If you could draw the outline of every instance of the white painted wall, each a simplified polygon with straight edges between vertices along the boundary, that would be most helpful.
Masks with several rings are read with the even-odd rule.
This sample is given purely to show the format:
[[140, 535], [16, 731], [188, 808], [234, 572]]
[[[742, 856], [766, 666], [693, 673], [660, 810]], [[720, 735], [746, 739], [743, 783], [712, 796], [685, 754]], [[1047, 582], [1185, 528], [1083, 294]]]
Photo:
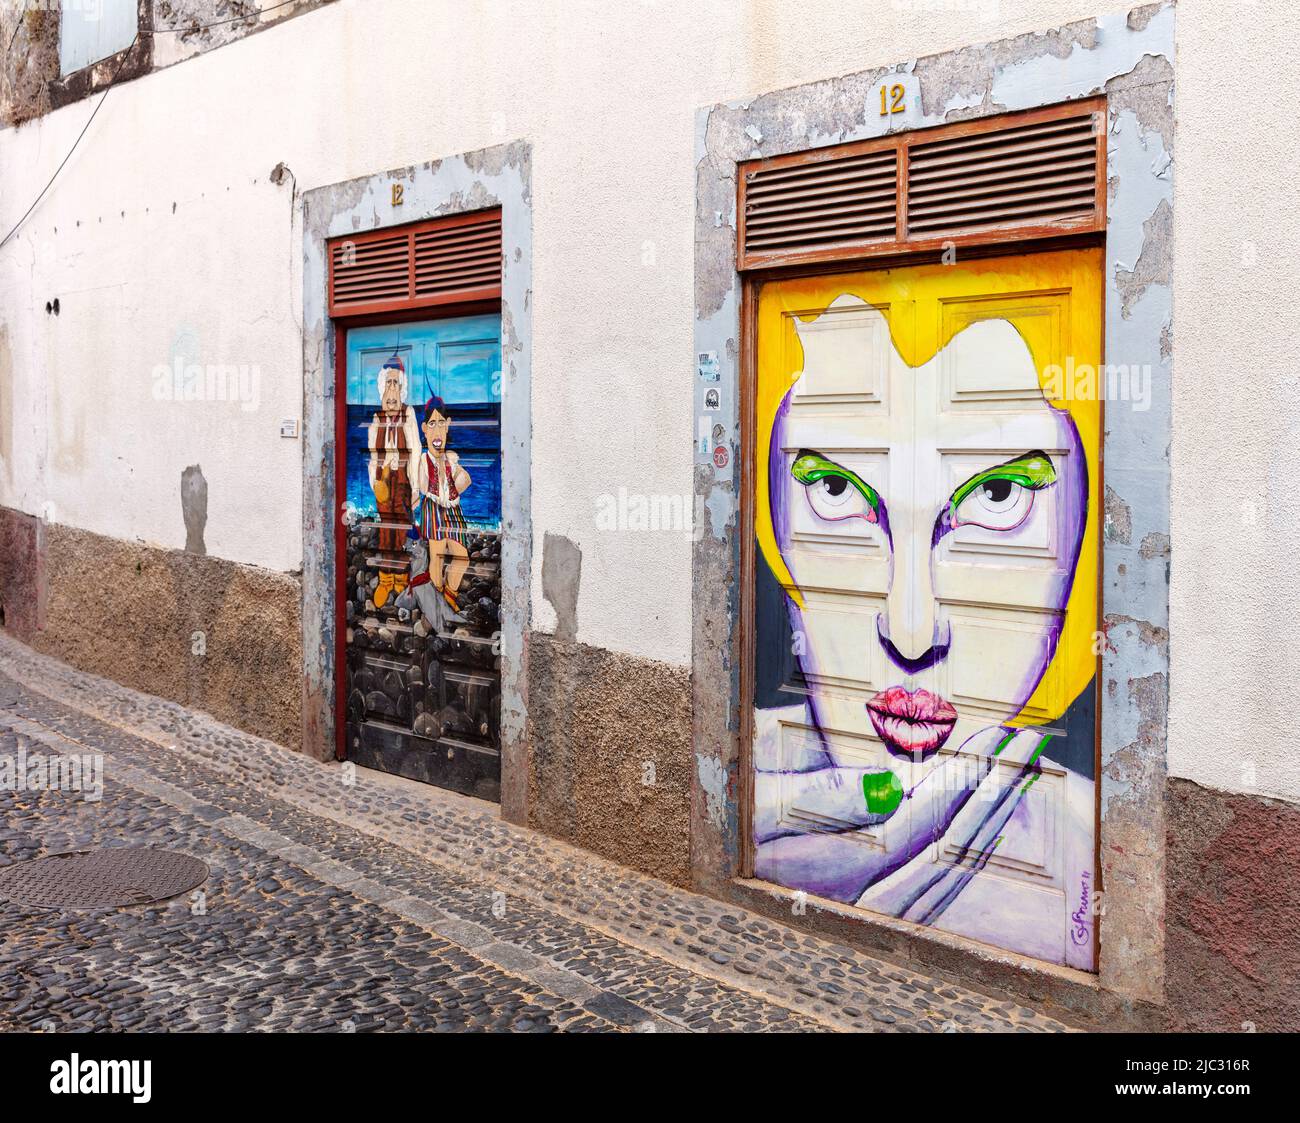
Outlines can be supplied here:
[[[110, 535], [180, 548], [185, 542], [178, 487], [184, 466], [199, 463], [209, 484], [208, 552], [285, 571], [301, 566], [301, 444], [278, 437], [279, 418], [301, 415], [300, 236], [289, 189], [266, 178], [284, 160], [301, 190], [521, 137], [534, 144], [534, 529], [568, 535], [584, 549], [578, 637], [585, 642], [679, 664], [690, 661], [690, 544], [682, 534], [598, 532], [594, 518], [603, 493], [691, 493], [693, 245], [693, 112], [698, 106], [1060, 24], [1128, 6], [1095, 0], [933, 0], [694, 3], [689, 0], [550, 0], [526, 5], [504, 0], [346, 0], [116, 89], [50, 194], [0, 258], [0, 503]], [[1300, 655], [1289, 637], [1300, 518], [1291, 483], [1300, 465], [1300, 418], [1294, 405], [1300, 322], [1294, 279], [1300, 231], [1294, 216], [1299, 70], [1277, 63], [1300, 29], [1290, 0], [1182, 0], [1177, 31], [1176, 350], [1170, 771], [1219, 787], [1300, 798], [1300, 755], [1290, 749], [1289, 718], [1300, 706]], [[0, 135], [0, 229], [8, 230], [68, 150], [95, 103], [92, 98]], [[156, 401], [153, 370], [180, 356], [203, 363], [257, 365], [258, 405]], [[540, 627], [554, 620], [540, 590], [540, 550], [532, 590]], [[1239, 762], [1243, 750], [1254, 758], [1253, 780]]]

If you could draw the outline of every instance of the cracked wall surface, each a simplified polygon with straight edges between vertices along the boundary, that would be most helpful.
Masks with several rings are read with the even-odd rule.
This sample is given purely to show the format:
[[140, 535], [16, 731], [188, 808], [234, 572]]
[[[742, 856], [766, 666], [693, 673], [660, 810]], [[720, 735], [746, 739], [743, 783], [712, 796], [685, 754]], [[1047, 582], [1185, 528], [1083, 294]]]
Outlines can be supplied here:
[[[527, 670], [526, 633], [530, 622], [532, 436], [531, 297], [532, 273], [531, 154], [528, 144], [516, 142], [315, 188], [303, 200], [303, 308], [302, 369], [304, 403], [303, 604], [304, 683], [303, 688], [304, 746], [323, 757], [333, 754], [335, 730], [335, 567], [333, 530], [340, 499], [335, 493], [335, 330], [327, 310], [328, 240], [355, 232], [494, 207], [502, 210], [502, 372], [501, 407], [502, 476], [501, 729], [502, 766], [501, 805], [506, 817], [525, 822], [528, 813]], [[402, 203], [395, 204], [391, 184], [403, 185]]]
[[[1108, 412], [1105, 449], [1107, 546], [1103, 565], [1108, 644], [1102, 660], [1101, 863], [1107, 912], [1101, 922], [1100, 980], [1105, 988], [1139, 1003], [1162, 1001], [1163, 898], [1168, 644], [1150, 640], [1167, 632], [1168, 558], [1144, 554], [1131, 543], [1169, 532], [1169, 459], [1171, 357], [1164, 344], [1172, 324], [1171, 250], [1174, 8], [1172, 4], [1082, 22], [704, 109], [697, 115], [696, 353], [718, 355], [727, 458], [697, 448], [696, 492], [714, 516], [694, 549], [694, 738], [698, 756], [692, 824], [692, 869], [698, 882], [718, 893], [733, 892], [743, 820], [738, 634], [740, 391], [738, 363], [740, 288], [734, 264], [736, 165], [744, 160], [1106, 93], [1108, 97], [1108, 213], [1105, 346], [1108, 360], [1148, 366], [1152, 373], [1149, 409]], [[870, 95], [885, 77], [907, 84], [909, 108], [902, 121], [872, 115]], [[718, 773], [726, 776], [724, 814], [718, 810]]]
[[[1278, 67], [1276, 45], [1295, 36], [1293, 5], [1259, 0], [1245, 17], [1234, 4], [1181, 0], [1174, 58], [1168, 6], [1071, 0], [999, 5], [996, 15], [887, 4], [864, 20], [859, 0], [810, 5], [652, 3], [622, 6], [615, 22], [588, 5], [430, 2], [428, 18], [412, 21], [404, 0], [338, 0], [175, 66], [162, 61], [178, 40], [160, 36], [148, 46], [149, 73], [116, 87], [80, 142], [93, 97], [55, 105], [44, 86], [58, 42], [22, 27], [13, 52], [23, 58], [27, 123], [0, 131], [0, 234], [16, 222], [76, 145], [53, 187], [0, 252], [0, 502], [33, 525], [72, 527], [131, 547], [183, 552], [189, 533], [177, 488], [185, 468], [200, 463], [207, 486], [206, 555], [295, 580], [318, 562], [304, 538], [322, 453], [278, 433], [320, 387], [303, 379], [303, 193], [338, 183], [337, 207], [361, 206], [365, 180], [383, 169], [418, 169], [451, 153], [480, 152], [479, 174], [494, 177], [519, 137], [537, 154], [529, 189], [535, 259], [523, 312], [503, 316], [506, 351], [533, 364], [530, 524], [571, 541], [584, 559], [574, 612], [576, 644], [692, 671], [694, 877], [721, 879], [737, 860], [735, 494], [734, 161], [874, 134], [866, 99], [885, 74], [909, 88], [908, 128], [1102, 92], [1111, 101], [1109, 198], [1131, 214], [1108, 235], [1109, 355], [1131, 356], [1154, 335], [1152, 410], [1112, 419], [1110, 441], [1133, 456], [1107, 459], [1107, 625], [1115, 650], [1103, 688], [1108, 824], [1118, 848], [1148, 846], [1161, 814], [1129, 815], [1161, 785], [1162, 769], [1210, 791], [1300, 801], [1300, 756], [1292, 751], [1288, 717], [1300, 703], [1300, 649], [1279, 640], [1300, 542], [1293, 387], [1300, 313], [1294, 297], [1295, 68]], [[601, 499], [623, 488], [640, 495], [697, 497], [702, 538], [598, 526]], [[257, 402], [168, 400], [155, 370], [177, 362], [257, 367]], [[698, 454], [701, 352], [719, 362], [725, 468]], [[1155, 865], [1114, 902], [1111, 930], [1160, 929]], [[549, 635], [561, 622], [544, 591], [540, 548], [518, 575], [531, 629]], [[319, 617], [306, 630], [311, 674], [331, 625]], [[1155, 986], [1161, 960], [1153, 951], [1147, 981], [1107, 965], [1122, 985]], [[1177, 376], [1173, 372], [1172, 276], [1179, 293]], [[1174, 78], [1178, 81], [1178, 177], [1172, 180]], [[1168, 430], [1170, 377], [1178, 389], [1178, 432]], [[471, 184], [448, 195], [460, 207], [483, 201]], [[1224, 97], [1225, 74], [1260, 97]], [[174, 13], [239, 9], [201, 0]], [[404, 76], [396, 83], [377, 75], [376, 59]], [[120, 619], [124, 643], [146, 624]]]

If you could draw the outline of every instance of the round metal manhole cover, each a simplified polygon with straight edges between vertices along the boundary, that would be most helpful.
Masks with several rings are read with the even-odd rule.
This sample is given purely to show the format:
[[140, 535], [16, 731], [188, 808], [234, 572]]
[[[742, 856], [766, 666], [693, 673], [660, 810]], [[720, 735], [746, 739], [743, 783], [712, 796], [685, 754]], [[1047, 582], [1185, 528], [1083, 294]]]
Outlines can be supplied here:
[[0, 897], [18, 903], [37, 907], [71, 909], [112, 908], [150, 903], [174, 897], [195, 888], [208, 877], [208, 866], [202, 861], [189, 855], [161, 849], [133, 847], [112, 847], [54, 855], [23, 861], [0, 869]]

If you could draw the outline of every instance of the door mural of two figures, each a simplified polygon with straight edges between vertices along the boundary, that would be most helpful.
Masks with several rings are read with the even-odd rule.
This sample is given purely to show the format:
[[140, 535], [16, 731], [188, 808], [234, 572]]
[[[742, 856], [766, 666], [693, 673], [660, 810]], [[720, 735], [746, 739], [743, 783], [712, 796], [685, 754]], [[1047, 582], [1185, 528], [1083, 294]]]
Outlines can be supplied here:
[[346, 496], [343, 513], [347, 558], [346, 605], [346, 751], [348, 759], [493, 800], [499, 793], [499, 661], [501, 482], [499, 317], [480, 316], [350, 330], [347, 337], [347, 403]]
[[1095, 755], [1100, 407], [1095, 379], [1101, 340], [1100, 256], [1095, 250], [772, 282], [759, 291], [756, 389], [754, 818], [755, 875], [764, 880], [1062, 964], [1093, 971], [1096, 945]]

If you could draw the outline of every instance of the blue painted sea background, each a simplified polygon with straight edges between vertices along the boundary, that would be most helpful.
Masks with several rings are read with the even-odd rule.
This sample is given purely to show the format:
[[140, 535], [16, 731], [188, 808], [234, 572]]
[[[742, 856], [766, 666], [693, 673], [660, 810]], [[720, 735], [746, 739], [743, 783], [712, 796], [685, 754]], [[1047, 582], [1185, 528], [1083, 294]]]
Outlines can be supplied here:
[[[472, 483], [461, 498], [462, 511], [470, 525], [495, 530], [500, 528], [501, 484], [500, 403], [474, 403], [465, 405], [449, 405], [452, 423], [449, 435], [449, 446], [471, 477]], [[377, 408], [372, 405], [348, 405], [347, 499], [363, 516], [372, 517], [378, 512], [368, 476], [368, 428]]]
[[407, 371], [407, 399], [421, 420], [425, 401], [434, 393], [443, 398], [451, 424], [447, 443], [471, 478], [471, 485], [462, 496], [461, 509], [468, 523], [482, 529], [499, 530], [501, 517], [501, 478], [500, 397], [501, 382], [500, 317], [485, 315], [350, 329], [347, 336], [347, 411], [348, 417], [346, 499], [364, 517], [378, 514], [368, 477], [368, 428], [378, 409], [378, 379], [384, 363], [397, 355]]

